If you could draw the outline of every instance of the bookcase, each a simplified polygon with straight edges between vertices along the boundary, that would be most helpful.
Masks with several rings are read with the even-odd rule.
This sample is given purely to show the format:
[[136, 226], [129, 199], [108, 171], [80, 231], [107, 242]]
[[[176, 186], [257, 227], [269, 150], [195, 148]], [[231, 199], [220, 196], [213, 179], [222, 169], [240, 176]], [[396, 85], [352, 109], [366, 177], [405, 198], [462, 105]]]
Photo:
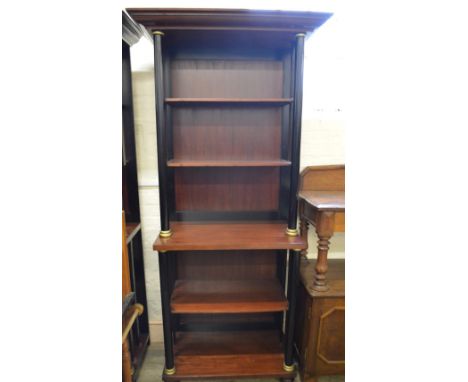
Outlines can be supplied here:
[[295, 376], [293, 353], [294, 320], [300, 253], [306, 246], [306, 240], [299, 236], [297, 226], [297, 198], [302, 102], [302, 79], [305, 36], [332, 16], [324, 13], [201, 9], [126, 9], [132, 18], [146, 27], [154, 39], [156, 119], [160, 197], [161, 231], [154, 244], [159, 260], [165, 355], [164, 381], [175, 381], [188, 379], [265, 377], [292, 380]]

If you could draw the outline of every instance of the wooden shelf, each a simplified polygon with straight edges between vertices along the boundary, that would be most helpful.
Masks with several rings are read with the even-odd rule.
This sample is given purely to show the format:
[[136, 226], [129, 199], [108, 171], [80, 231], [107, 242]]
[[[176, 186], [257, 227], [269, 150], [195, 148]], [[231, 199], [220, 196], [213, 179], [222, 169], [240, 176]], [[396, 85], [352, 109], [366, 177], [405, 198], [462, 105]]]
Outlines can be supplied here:
[[172, 159], [167, 162], [168, 167], [273, 167], [290, 166], [292, 162], [285, 160], [188, 160]]
[[177, 280], [175, 286], [171, 300], [171, 309], [172, 313], [248, 313], [271, 312], [283, 311], [287, 310], [288, 304], [284, 294], [284, 291], [278, 280], [241, 280], [237, 281], [215, 280], [208, 281], [202, 280]]
[[224, 104], [229, 105], [263, 105], [280, 106], [290, 104], [293, 102], [293, 98], [166, 98], [164, 103], [176, 106], [179, 105], [206, 105], [215, 104], [219, 106]]
[[288, 225], [284, 222], [228, 222], [224, 221], [214, 222], [171, 222], [172, 237], [164, 238], [158, 237], [153, 245], [153, 249], [159, 251], [214, 250], [227, 250], [294, 249], [303, 249], [307, 247], [306, 242], [299, 236], [292, 237], [285, 234]]
[[136, 234], [141, 228], [141, 224], [139, 223], [126, 223], [126, 243], [128, 244], [133, 238]]
[[171, 381], [198, 378], [232, 378], [237, 377], [244, 378], [249, 377], [294, 378], [295, 373], [289, 373], [283, 370], [284, 355], [278, 331], [234, 331], [232, 332], [182, 332], [176, 333], [175, 348], [175, 365], [176, 373], [172, 375], [163, 375], [164, 380]]

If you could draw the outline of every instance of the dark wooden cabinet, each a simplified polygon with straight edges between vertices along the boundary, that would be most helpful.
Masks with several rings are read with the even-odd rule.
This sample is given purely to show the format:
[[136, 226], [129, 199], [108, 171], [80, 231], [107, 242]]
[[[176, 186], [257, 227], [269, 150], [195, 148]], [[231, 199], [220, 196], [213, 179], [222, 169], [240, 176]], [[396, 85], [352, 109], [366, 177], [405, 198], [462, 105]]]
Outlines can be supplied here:
[[304, 36], [329, 19], [330, 13], [188, 9], [127, 9], [133, 19], [144, 25], [154, 38], [156, 121], [160, 194], [161, 231], [154, 244], [159, 260], [165, 353], [164, 380], [207, 378], [258, 377], [294, 378], [293, 339], [296, 294], [299, 277], [299, 256], [306, 243], [297, 233], [297, 196], [301, 124]]
[[131, 74], [130, 45], [139, 40], [141, 33], [140, 28], [123, 12], [122, 57], [122, 207], [124, 211], [126, 224], [125, 241], [128, 263], [128, 272], [130, 284], [130, 288], [134, 295], [134, 303], [141, 304], [144, 308], [143, 312], [136, 320], [128, 336], [128, 345], [130, 352], [133, 380], [136, 380], [150, 341], [145, 279], [143, 251], [140, 218], [135, 141]]

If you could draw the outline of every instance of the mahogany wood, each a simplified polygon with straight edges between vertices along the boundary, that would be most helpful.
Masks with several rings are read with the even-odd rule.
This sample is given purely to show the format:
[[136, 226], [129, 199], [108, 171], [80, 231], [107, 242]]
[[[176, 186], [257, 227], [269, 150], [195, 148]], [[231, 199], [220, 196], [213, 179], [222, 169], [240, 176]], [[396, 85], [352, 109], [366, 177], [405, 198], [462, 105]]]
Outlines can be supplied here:
[[166, 102], [181, 102], [184, 98], [191, 102], [196, 102], [195, 99], [205, 99], [209, 102], [236, 102], [247, 103], [251, 102], [268, 103], [288, 103], [293, 99], [282, 99], [283, 73], [283, 66], [281, 61], [272, 59], [255, 60], [250, 57], [246, 59], [180, 59], [176, 59], [171, 62], [171, 99], [166, 99]]
[[247, 251], [243, 250], [231, 251], [211, 250], [213, 251], [186, 251], [171, 253], [171, 257], [176, 257], [176, 279], [187, 280], [231, 281], [250, 280], [264, 281], [271, 280], [276, 278], [276, 255], [277, 251], [265, 250]]
[[[230, 30], [210, 29], [201, 29], [191, 30], [188, 34], [186, 30], [177, 30], [171, 29], [166, 32], [164, 39], [167, 43], [167, 51], [170, 55], [172, 60], [212, 60], [267, 61], [281, 61], [283, 56], [291, 50], [291, 44], [294, 40], [294, 34], [286, 33], [272, 33], [259, 29], [250, 31], [246, 30], [238, 29], [234, 32]], [[274, 93], [267, 97], [277, 97]], [[245, 89], [248, 94], [252, 94], [249, 90]], [[190, 83], [185, 85], [190, 87]], [[221, 95], [217, 94], [215, 96], [219, 97]], [[253, 94], [260, 94], [256, 92]]]
[[206, 281], [202, 280], [178, 280], [175, 285], [171, 300], [171, 307], [172, 313], [249, 313], [283, 311], [287, 309], [288, 303], [284, 295], [284, 292], [278, 280], [253, 280], [231, 281], [210, 280]]
[[220, 249], [233, 250], [280, 249], [302, 249], [306, 248], [306, 242], [299, 236], [293, 237], [285, 235], [286, 225], [284, 222], [172, 222], [173, 235], [169, 238], [164, 238], [158, 237], [153, 246], [153, 250], [162, 251], [203, 250], [216, 250]]
[[175, 173], [175, 206], [177, 211], [273, 211], [279, 209], [279, 169], [274, 167], [262, 167], [256, 168], [250, 167], [242, 168], [238, 167], [228, 168], [180, 168]]
[[172, 114], [173, 134], [173, 159], [182, 160], [202, 160], [221, 161], [232, 160], [236, 161], [265, 160], [279, 160], [281, 156], [281, 128], [280, 124], [281, 118], [280, 108], [263, 107], [235, 108], [230, 107], [216, 108], [211, 106], [196, 108], [175, 108]]
[[298, 350], [299, 369], [302, 381], [309, 382], [316, 382], [319, 376], [328, 375], [344, 374], [345, 370], [345, 261], [341, 259], [329, 260], [328, 282], [330, 287], [328, 291], [318, 292], [314, 289], [313, 278], [315, 271], [315, 261], [303, 259], [301, 263], [301, 281], [298, 294], [299, 302], [297, 306], [295, 338], [295, 343]]
[[300, 194], [302, 199], [308, 204], [315, 206], [317, 210], [339, 212], [343, 211], [345, 208], [345, 195], [344, 191], [330, 191], [302, 190]]
[[292, 162], [285, 160], [227, 160], [223, 161], [215, 160], [182, 160], [174, 159], [168, 161], [168, 167], [274, 167], [289, 166]]
[[335, 231], [344, 231], [345, 226], [344, 222], [345, 200], [345, 165], [335, 165], [333, 166], [325, 166], [307, 167], [301, 174], [299, 197], [299, 207], [301, 223], [302, 236], [307, 239], [308, 224], [314, 224], [318, 238], [318, 249], [316, 267], [316, 271], [314, 277], [314, 286], [315, 290], [323, 292], [327, 291], [329, 287], [326, 278], [328, 267], [327, 257], [331, 238]]
[[181, 332], [176, 334], [175, 360], [176, 373], [170, 376], [164, 375], [164, 380], [171, 381], [182, 379], [205, 378], [262, 377], [291, 378], [295, 374], [283, 371], [283, 355], [279, 332], [275, 331], [248, 331], [240, 332]]
[[[323, 13], [230, 10], [164, 9], [129, 9], [129, 14], [154, 34], [158, 153], [161, 205], [161, 229], [172, 229], [172, 237], [159, 237], [152, 247], [159, 252], [166, 364], [163, 379], [172, 381], [201, 378], [275, 377], [293, 381], [296, 372], [289, 371], [293, 364], [292, 345], [299, 252], [307, 246], [303, 237], [286, 235], [286, 228], [294, 226], [299, 162], [303, 43], [305, 33], [313, 30], [332, 15]], [[290, 257], [288, 295], [285, 299], [287, 249], [292, 249]], [[281, 314], [288, 306], [286, 326]]]
[[181, 105], [181, 106], [201, 104], [243, 104], [248, 105], [250, 104], [254, 106], [257, 104], [262, 105], [262, 104], [266, 105], [279, 106], [285, 105], [291, 103], [293, 100], [289, 98], [284, 99], [282, 98], [166, 98], [165, 102], [174, 106]]
[[243, 28], [251, 31], [259, 28], [270, 31], [293, 32], [302, 32], [311, 31], [323, 24], [326, 20], [332, 16], [331, 13], [258, 10], [228, 9], [183, 9], [175, 8], [171, 9], [149, 8], [128, 8], [127, 11], [132, 17], [136, 21], [144, 25], [150, 30], [167, 30], [171, 28], [179, 30], [188, 29], [195, 29], [199, 28], [204, 29], [212, 28], [229, 29], [235, 29]]
[[299, 184], [299, 189], [302, 191], [310, 190], [319, 191], [345, 191], [345, 165], [325, 165], [323, 166], [310, 166], [305, 168], [301, 173]]

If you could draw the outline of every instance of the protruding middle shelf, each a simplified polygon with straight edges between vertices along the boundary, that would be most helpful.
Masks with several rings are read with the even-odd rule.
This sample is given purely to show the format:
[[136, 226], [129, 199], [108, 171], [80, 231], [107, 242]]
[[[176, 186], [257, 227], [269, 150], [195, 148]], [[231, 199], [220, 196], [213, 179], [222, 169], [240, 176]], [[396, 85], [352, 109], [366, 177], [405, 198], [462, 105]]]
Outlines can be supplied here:
[[227, 222], [229, 221], [190, 222], [172, 221], [171, 226], [172, 236], [168, 238], [164, 238], [158, 237], [153, 245], [153, 249], [159, 251], [180, 251], [203, 250], [251, 250], [272, 249], [276, 250], [287, 249], [294, 249], [298, 250], [307, 248], [307, 244], [304, 239], [299, 236], [289, 236], [286, 234], [287, 224], [281, 221], [253, 222], [240, 221]]
[[249, 313], [274, 312], [287, 310], [288, 304], [282, 287], [278, 280], [238, 280], [234, 281], [224, 280], [180, 280], [176, 281], [171, 300], [171, 309], [172, 313]]

